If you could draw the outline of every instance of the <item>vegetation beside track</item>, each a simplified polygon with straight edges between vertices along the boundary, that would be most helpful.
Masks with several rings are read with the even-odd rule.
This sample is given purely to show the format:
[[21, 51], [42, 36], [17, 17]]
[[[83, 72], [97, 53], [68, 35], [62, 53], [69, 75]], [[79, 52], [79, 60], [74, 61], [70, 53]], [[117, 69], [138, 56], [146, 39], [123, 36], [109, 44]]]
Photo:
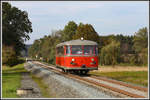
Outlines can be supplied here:
[[46, 85], [42, 82], [42, 78], [39, 78], [31, 74], [32, 79], [36, 82], [40, 89], [42, 96], [48, 98], [52, 98], [52, 96], [50, 94], [50, 90], [49, 90], [47, 85]]
[[113, 72], [99, 72], [101, 71], [97, 72], [92, 71], [91, 73], [90, 71], [90, 74], [100, 76], [111, 78], [113, 79], [122, 81], [131, 83], [139, 85], [146, 86], [147, 88], [148, 84], [148, 71], [127, 71]]
[[[24, 64], [19, 64], [11, 67], [7, 66], [3, 66], [2, 69], [2, 97], [5, 98], [18, 98], [20, 97], [16, 94], [16, 90], [21, 87], [21, 77], [23, 72], [28, 72], [24, 69], [23, 65], [24, 67]], [[39, 87], [43, 97], [52, 98], [51, 94], [50, 96], [49, 93], [48, 86], [46, 86], [46, 85], [42, 83], [41, 78], [38, 78], [31, 74], [30, 74], [32, 78], [36, 83]]]
[[12, 67], [7, 66], [3, 66], [2, 69], [2, 97], [5, 98], [17, 98], [20, 97], [16, 95], [16, 91], [21, 85], [21, 76], [22, 72], [28, 72], [24, 69], [23, 65], [24, 67], [24, 62], [23, 64], [19, 64]]

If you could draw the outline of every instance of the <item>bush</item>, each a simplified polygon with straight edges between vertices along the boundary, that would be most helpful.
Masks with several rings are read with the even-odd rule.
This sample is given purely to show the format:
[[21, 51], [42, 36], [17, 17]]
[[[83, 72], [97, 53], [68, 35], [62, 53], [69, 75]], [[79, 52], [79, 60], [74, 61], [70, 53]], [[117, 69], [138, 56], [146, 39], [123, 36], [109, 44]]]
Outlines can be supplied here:
[[11, 46], [5, 46], [5, 44], [2, 48], [2, 64], [10, 66], [12, 66], [17, 64], [21, 61], [19, 61], [15, 51], [14, 52], [14, 48]]
[[113, 66], [118, 63], [118, 61], [120, 54], [120, 42], [112, 41], [111, 43], [105, 46], [101, 49], [101, 51], [100, 55], [101, 53], [100, 57], [100, 61], [103, 66], [103, 64], [108, 65], [113, 65]]

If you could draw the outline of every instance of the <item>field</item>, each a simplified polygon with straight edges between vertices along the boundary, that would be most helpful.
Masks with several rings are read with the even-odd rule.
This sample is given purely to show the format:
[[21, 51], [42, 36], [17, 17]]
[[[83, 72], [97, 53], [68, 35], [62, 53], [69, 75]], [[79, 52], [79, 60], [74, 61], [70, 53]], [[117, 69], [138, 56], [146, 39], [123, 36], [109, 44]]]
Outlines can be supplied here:
[[118, 80], [131, 83], [139, 85], [146, 86], [147, 88], [148, 84], [148, 67], [137, 67], [133, 66], [135, 67], [131, 66], [133, 67], [128, 66], [124, 67], [118, 66], [114, 67], [108, 66], [104, 67], [106, 66], [99, 67], [99, 70], [95, 71], [91, 71], [90, 74], [101, 76], [107, 77]]
[[116, 67], [108, 66], [99, 66], [99, 70], [97, 71], [104, 72], [114, 72], [118, 71], [116, 72], [121, 71], [148, 71], [148, 67], [144, 66], [114, 66]]
[[2, 68], [2, 97], [5, 98], [17, 98], [18, 96], [16, 94], [16, 89], [20, 87], [21, 83], [20, 84], [21, 78], [21, 74], [22, 72], [26, 72], [26, 71], [23, 66], [25, 65], [23, 64], [19, 64], [17, 65], [12, 67], [4, 66]]

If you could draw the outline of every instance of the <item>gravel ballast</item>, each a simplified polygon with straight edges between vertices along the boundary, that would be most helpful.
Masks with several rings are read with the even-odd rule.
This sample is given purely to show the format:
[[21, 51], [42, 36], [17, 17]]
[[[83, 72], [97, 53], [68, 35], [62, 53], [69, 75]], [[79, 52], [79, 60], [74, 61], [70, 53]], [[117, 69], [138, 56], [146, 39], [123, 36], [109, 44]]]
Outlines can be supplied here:
[[36, 65], [31, 62], [29, 62], [25, 64], [25, 68], [29, 71], [30, 71], [36, 76], [42, 78], [42, 80], [44, 83], [44, 84], [48, 85], [48, 87], [50, 90], [50, 96], [51, 94], [53, 98], [117, 98], [113, 96], [104, 92], [99, 90], [100, 89], [95, 88], [83, 83], [77, 81], [63, 76], [51, 71], [40, 67], [41, 66]]

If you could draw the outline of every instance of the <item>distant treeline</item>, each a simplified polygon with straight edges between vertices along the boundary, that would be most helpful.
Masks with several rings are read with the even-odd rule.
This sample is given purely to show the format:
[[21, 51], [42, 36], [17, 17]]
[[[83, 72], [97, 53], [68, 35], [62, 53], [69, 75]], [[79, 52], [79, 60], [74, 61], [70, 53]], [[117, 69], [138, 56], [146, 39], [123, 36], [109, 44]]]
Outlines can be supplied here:
[[53, 64], [55, 64], [55, 48], [57, 44], [62, 42], [76, 39], [80, 39], [82, 37], [86, 40], [91, 40], [96, 42], [100, 45], [98, 45], [99, 49], [99, 61], [100, 65], [114, 65], [119, 64], [138, 65], [147, 65], [148, 61], [148, 31], [146, 27], [139, 29], [139, 31], [137, 32], [135, 32], [134, 36], [125, 36], [121, 34], [119, 35], [114, 35], [102, 36], [100, 32], [99, 35], [95, 30], [91, 24], [86, 24], [80, 23], [78, 26], [74, 21], [70, 21], [64, 28], [63, 30], [56, 30], [51, 32], [51, 34], [40, 39], [34, 41], [33, 45], [29, 48], [29, 55], [30, 57], [40, 59], [41, 57], [43, 61]]

